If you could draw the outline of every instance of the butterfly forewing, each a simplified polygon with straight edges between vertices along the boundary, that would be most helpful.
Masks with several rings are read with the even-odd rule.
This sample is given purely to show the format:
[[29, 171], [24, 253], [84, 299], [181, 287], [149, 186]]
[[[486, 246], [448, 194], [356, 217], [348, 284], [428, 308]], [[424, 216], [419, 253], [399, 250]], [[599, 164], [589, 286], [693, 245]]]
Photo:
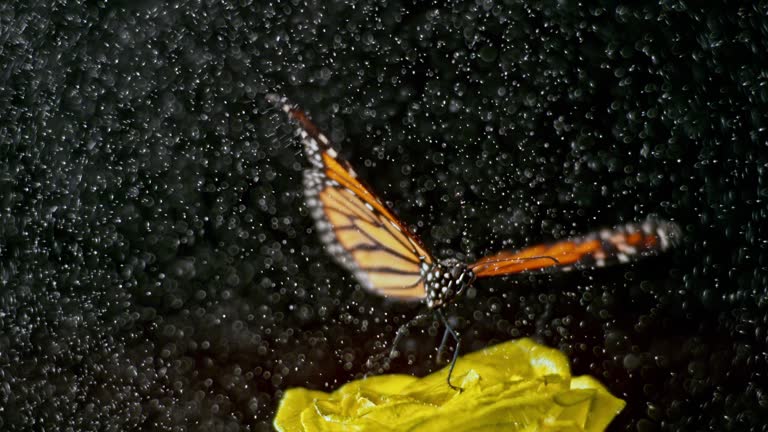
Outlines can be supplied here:
[[518, 251], [504, 251], [484, 257], [469, 266], [477, 277], [502, 276], [526, 271], [551, 269], [568, 270], [575, 268], [601, 267], [626, 262], [643, 256], [654, 255], [671, 247], [680, 239], [680, 228], [672, 222], [649, 219], [640, 224], [628, 224], [620, 227], [592, 232], [584, 236], [528, 247]]
[[426, 294], [421, 275], [423, 266], [432, 264], [433, 260], [420, 241], [367, 186], [362, 183], [349, 163], [339, 157], [330, 146], [330, 142], [306, 116], [303, 112], [292, 106], [283, 98], [268, 95], [268, 100], [276, 104], [298, 124], [304, 150], [312, 165], [304, 173], [305, 193], [308, 206], [315, 221], [322, 240], [331, 255], [344, 267], [354, 274], [363, 287], [381, 294], [401, 299], [421, 300]]

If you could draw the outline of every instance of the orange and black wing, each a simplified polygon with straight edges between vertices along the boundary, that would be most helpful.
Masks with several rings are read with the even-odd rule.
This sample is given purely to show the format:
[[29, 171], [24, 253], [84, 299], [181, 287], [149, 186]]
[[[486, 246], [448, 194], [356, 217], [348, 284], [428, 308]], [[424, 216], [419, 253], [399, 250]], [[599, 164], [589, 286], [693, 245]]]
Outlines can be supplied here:
[[512, 274], [534, 270], [554, 269], [566, 271], [576, 268], [602, 267], [613, 264], [628, 262], [639, 257], [653, 255], [671, 248], [680, 238], [680, 230], [676, 223], [649, 218], [645, 222], [629, 224], [611, 229], [604, 229], [579, 237], [528, 247], [518, 251], [504, 251], [484, 257], [469, 266], [478, 278]]
[[296, 122], [305, 153], [311, 163], [304, 173], [306, 203], [315, 221], [319, 234], [329, 253], [344, 267], [353, 273], [363, 287], [383, 295], [400, 299], [419, 300], [427, 296], [422, 278], [422, 267], [427, 268], [434, 260], [419, 240], [367, 186], [362, 183], [349, 163], [339, 157], [327, 138], [306, 116], [302, 111], [288, 103], [286, 99], [268, 94], [267, 99], [285, 112]]

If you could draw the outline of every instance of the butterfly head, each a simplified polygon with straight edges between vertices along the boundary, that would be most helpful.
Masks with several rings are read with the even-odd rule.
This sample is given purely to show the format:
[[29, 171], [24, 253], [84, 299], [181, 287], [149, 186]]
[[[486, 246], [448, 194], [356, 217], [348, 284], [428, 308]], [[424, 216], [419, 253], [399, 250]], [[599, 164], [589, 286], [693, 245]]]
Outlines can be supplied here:
[[475, 277], [474, 273], [462, 262], [453, 258], [449, 258], [438, 263], [423, 267], [422, 274], [426, 289], [426, 301], [429, 308], [438, 308], [448, 303], [456, 297], [462, 294], [469, 285], [474, 281]]

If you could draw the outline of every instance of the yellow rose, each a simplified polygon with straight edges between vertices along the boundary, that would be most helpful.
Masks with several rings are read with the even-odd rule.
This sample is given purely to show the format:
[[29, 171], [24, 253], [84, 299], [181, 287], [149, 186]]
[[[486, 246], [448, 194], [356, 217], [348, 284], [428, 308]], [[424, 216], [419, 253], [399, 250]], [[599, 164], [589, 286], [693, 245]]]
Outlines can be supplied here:
[[626, 402], [613, 396], [596, 380], [588, 376], [571, 377], [567, 359], [561, 352], [538, 344], [527, 338], [507, 342], [461, 357], [457, 362], [451, 382], [462, 388], [461, 392], [452, 390], [446, 383], [447, 367], [422, 378], [403, 375], [382, 375], [351, 382], [330, 393], [299, 388], [289, 389], [282, 400], [274, 421], [275, 428], [282, 432], [305, 431], [530, 431], [603, 431], [624, 406]]

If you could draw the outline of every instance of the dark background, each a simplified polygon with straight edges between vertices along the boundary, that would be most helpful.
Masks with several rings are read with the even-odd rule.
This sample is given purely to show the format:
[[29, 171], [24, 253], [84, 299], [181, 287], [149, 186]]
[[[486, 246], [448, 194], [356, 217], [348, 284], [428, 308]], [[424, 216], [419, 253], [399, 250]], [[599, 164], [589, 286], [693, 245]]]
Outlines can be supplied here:
[[[765, 430], [768, 410], [767, 210], [768, 12], [765, 6], [710, 2], [663, 2], [483, 1], [446, 4], [420, 1], [313, 2], [209, 1], [34, 2], [18, 0], [0, 4], [0, 430], [267, 430], [282, 392], [291, 385], [330, 390], [381, 365], [366, 361], [389, 343], [398, 325], [418, 312], [418, 307], [385, 300], [355, 288], [355, 281], [324, 253], [302, 200], [301, 170], [305, 162], [285, 118], [262, 101], [266, 92], [279, 92], [301, 105], [439, 257], [475, 259], [488, 252], [566, 236], [655, 214], [679, 222], [686, 234], [682, 246], [668, 255], [626, 266], [596, 271], [483, 280], [448, 311], [468, 351], [525, 335], [566, 352], [576, 374], [592, 374], [629, 404], [610, 427], [614, 430]], [[434, 355], [442, 330], [428, 325], [409, 337], [388, 371], [423, 375], [435, 369]]]

